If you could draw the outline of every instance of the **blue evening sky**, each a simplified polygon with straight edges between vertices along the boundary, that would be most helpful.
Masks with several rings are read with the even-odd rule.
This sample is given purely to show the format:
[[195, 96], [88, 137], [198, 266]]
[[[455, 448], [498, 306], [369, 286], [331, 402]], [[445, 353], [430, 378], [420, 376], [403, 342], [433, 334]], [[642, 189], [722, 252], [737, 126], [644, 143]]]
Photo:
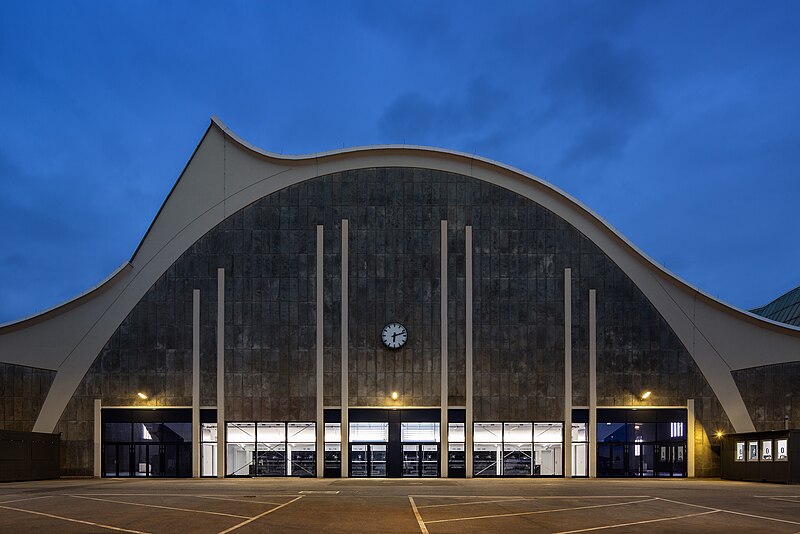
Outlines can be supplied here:
[[453, 2], [265, 2], [4, 1], [0, 18], [0, 185], [0, 323], [48, 308], [93, 286], [129, 259], [214, 114], [253, 144], [278, 153], [306, 153], [364, 144], [401, 143], [431, 145], [476, 153], [538, 175], [581, 200], [662, 265], [702, 289], [743, 309], [761, 305], [800, 283], [800, 2], [595, 1]]

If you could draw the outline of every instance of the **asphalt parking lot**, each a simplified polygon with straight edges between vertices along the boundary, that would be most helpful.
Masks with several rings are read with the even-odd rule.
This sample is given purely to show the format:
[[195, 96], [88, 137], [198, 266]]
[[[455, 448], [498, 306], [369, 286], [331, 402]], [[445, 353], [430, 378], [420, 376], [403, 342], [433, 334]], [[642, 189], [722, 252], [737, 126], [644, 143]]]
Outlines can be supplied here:
[[327, 532], [332, 533], [375, 532], [427, 533], [514, 532], [571, 533], [603, 531], [618, 532], [695, 532], [800, 533], [800, 487], [710, 480], [566, 480], [560, 479], [462, 480], [359, 479], [329, 480], [274, 479], [176, 480], [74, 479], [0, 485], [0, 532], [130, 532], [167, 533]]

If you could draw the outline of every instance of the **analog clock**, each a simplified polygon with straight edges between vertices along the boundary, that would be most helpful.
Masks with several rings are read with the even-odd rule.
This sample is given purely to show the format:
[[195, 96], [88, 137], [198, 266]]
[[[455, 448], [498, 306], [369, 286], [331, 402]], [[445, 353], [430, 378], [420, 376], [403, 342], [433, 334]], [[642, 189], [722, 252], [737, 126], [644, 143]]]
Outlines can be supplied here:
[[381, 335], [381, 339], [385, 346], [392, 349], [397, 349], [403, 346], [406, 342], [408, 337], [408, 333], [406, 329], [402, 324], [395, 322], [390, 322], [382, 330]]

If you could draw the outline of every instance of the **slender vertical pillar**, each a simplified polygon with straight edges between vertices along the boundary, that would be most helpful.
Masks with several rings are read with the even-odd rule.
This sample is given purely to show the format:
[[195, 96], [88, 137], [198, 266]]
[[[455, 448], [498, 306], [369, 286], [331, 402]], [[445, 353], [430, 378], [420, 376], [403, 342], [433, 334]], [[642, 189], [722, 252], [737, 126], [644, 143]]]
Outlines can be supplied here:
[[473, 353], [473, 226], [466, 226], [465, 231], [465, 336], [466, 400], [465, 435], [466, 478], [473, 478]]
[[564, 431], [563, 435], [564, 443], [564, 461], [563, 472], [565, 477], [572, 477], [572, 322], [571, 269], [567, 267], [564, 271]]
[[347, 219], [343, 219], [341, 223], [341, 317], [341, 474], [343, 478], [348, 476], [349, 468], [349, 381], [348, 324], [349, 274], [348, 264], [349, 258], [349, 223]]
[[441, 220], [440, 225], [440, 276], [441, 280], [440, 287], [440, 329], [441, 393], [440, 398], [441, 402], [440, 433], [440, 473], [443, 478], [448, 477], [448, 408], [449, 404], [448, 361], [448, 285], [447, 268], [448, 260], [447, 234], [448, 220]]
[[324, 319], [323, 298], [323, 245], [324, 229], [323, 225], [317, 225], [316, 242], [316, 357], [316, 477], [321, 478], [324, 474], [324, 373], [324, 357], [323, 352], [324, 336], [323, 323]]
[[192, 447], [192, 476], [197, 479], [200, 475], [200, 394], [200, 289], [193, 289], [192, 339]]
[[695, 477], [695, 399], [687, 399], [687, 418], [686, 433], [687, 447], [686, 454], [687, 476], [691, 478]]
[[226, 451], [225, 434], [225, 395], [224, 386], [225, 372], [224, 349], [224, 320], [225, 298], [225, 272], [224, 268], [218, 268], [218, 275], [217, 300], [217, 477], [222, 478], [225, 476]]
[[597, 476], [596, 470], [597, 448], [597, 401], [596, 368], [597, 349], [596, 340], [597, 336], [596, 319], [596, 290], [592, 289], [589, 292], [589, 429], [589, 476], [593, 478]]
[[93, 468], [93, 476], [99, 479], [102, 475], [102, 401], [101, 399], [94, 399], [94, 426], [93, 439], [94, 443], [93, 458], [94, 465]]

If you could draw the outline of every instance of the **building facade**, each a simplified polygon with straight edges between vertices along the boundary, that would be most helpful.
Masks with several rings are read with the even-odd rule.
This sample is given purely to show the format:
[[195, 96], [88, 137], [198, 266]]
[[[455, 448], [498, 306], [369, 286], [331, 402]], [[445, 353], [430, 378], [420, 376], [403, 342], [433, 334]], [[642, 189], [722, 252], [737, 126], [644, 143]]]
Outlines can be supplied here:
[[301, 157], [276, 156], [248, 145], [215, 118], [132, 259], [96, 288], [45, 313], [0, 327], [3, 429], [61, 432], [63, 475], [130, 476], [714, 476], [719, 475], [719, 434], [800, 426], [800, 330], [731, 307], [695, 289], [658, 266], [578, 201], [531, 175], [473, 156], [413, 146], [362, 148]]

